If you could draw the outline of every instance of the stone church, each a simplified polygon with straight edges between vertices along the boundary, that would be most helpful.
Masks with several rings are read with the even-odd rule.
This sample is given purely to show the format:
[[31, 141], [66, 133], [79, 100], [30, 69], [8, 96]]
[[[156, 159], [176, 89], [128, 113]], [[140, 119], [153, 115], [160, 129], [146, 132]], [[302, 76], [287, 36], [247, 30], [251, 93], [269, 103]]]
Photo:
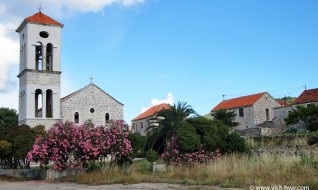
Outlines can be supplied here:
[[97, 125], [103, 125], [112, 119], [116, 120], [123, 119], [123, 104], [118, 101], [94, 84], [92, 82], [83, 88], [62, 98], [60, 97], [61, 87], [61, 30], [64, 25], [46, 15], [39, 11], [39, 12], [25, 19], [15, 31], [19, 33], [20, 39], [20, 56], [19, 73], [17, 77], [19, 78], [19, 124], [26, 124], [32, 127], [40, 124], [46, 126], [46, 129], [50, 128], [54, 123], [59, 122], [71, 121], [77, 124], [81, 124], [90, 118]]

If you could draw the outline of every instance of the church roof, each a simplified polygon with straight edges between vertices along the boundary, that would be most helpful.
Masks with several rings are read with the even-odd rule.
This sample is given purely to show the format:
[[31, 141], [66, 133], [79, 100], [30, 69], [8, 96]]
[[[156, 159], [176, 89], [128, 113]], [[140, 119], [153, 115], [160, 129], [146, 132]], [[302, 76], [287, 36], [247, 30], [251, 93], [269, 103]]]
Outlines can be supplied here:
[[157, 105], [150, 108], [144, 112], [142, 113], [132, 120], [133, 121], [139, 120], [151, 117], [155, 115], [155, 114], [163, 109], [168, 109], [171, 107], [168, 104], [164, 103]]
[[92, 86], [98, 89], [105, 94], [113, 99], [113, 100], [122, 105], [125, 105], [123, 104], [111, 96], [103, 90], [93, 83], [90, 83], [90, 84], [70, 94], [62, 98], [61, 97], [61, 102], [65, 101], [70, 98], [76, 95], [77, 94], [78, 94], [91, 86]]
[[33, 15], [26, 18], [24, 20], [21, 24], [16, 30], [18, 32], [20, 32], [27, 23], [36, 23], [44, 25], [53, 25], [62, 27], [65, 26], [61, 23], [53, 19], [45, 14], [41, 12], [40, 12], [33, 14]]
[[318, 102], [318, 88], [317, 88], [315, 89], [304, 90], [299, 97], [298, 96], [296, 100], [295, 100], [293, 104], [301, 104], [313, 102]]
[[210, 111], [212, 112], [221, 109], [232, 109], [236, 108], [243, 107], [251, 106], [265, 94], [267, 93], [265, 92], [260, 93], [251, 95], [245, 96], [240, 97], [226, 100], [224, 100], [221, 102]]

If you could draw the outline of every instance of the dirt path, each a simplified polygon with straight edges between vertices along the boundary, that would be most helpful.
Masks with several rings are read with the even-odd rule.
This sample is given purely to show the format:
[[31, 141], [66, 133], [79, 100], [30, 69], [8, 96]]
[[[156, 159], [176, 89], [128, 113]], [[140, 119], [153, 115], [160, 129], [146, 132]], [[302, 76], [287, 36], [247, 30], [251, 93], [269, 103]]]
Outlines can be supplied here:
[[221, 188], [209, 186], [189, 186], [172, 184], [162, 183], [145, 183], [125, 185], [121, 184], [101, 185], [92, 186], [88, 185], [84, 185], [72, 183], [49, 183], [45, 181], [34, 181], [16, 182], [12, 182], [0, 181], [0, 190], [75, 190], [73, 189], [80, 190], [107, 190], [105, 189], [120, 190], [124, 189], [129, 190], [146, 190], [144, 189], [151, 190], [175, 190], [192, 189], [197, 190], [195, 189], [218, 190], [240, 190], [236, 188]]

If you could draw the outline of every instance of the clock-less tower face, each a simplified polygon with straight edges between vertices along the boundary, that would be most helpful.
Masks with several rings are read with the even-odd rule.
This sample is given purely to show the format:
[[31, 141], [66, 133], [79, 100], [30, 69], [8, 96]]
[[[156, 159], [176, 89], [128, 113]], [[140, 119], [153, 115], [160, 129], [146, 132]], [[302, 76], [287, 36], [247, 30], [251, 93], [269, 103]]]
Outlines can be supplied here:
[[20, 62], [18, 79], [19, 77], [19, 124], [26, 124], [32, 127], [39, 125], [45, 125], [47, 129], [56, 122], [61, 121], [60, 100], [60, 85], [61, 63], [61, 29], [64, 25], [40, 12], [26, 18], [16, 30], [20, 35]]

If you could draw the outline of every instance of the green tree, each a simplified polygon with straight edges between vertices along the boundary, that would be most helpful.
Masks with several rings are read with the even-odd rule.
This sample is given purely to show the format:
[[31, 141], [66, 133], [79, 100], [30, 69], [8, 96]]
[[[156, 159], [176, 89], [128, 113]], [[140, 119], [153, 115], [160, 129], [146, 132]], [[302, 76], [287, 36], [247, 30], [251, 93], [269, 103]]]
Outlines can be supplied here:
[[6, 130], [13, 126], [17, 126], [18, 124], [18, 116], [16, 110], [2, 107], [0, 109], [0, 140], [4, 138], [4, 134]]
[[131, 157], [134, 158], [135, 158], [138, 153], [143, 151], [144, 150], [145, 142], [145, 137], [140, 135], [139, 133], [135, 133], [135, 134], [130, 133], [127, 138], [130, 140], [132, 148], [133, 148], [133, 152], [131, 153]]
[[10, 154], [8, 154], [3, 158], [2, 158], [10, 168], [16, 168], [20, 167], [21, 168], [28, 167], [28, 162], [26, 162], [26, 157], [27, 153], [31, 150], [35, 139], [35, 137], [30, 127], [26, 125], [22, 125], [20, 126], [13, 126], [11, 127], [4, 133], [5, 137], [3, 140], [6, 141], [12, 145], [11, 148]]
[[311, 131], [317, 131], [318, 129], [318, 105], [312, 104], [311, 104], [306, 107], [302, 106], [297, 106], [295, 110], [294, 108], [293, 111], [289, 113], [287, 118], [285, 120], [287, 125], [290, 125], [304, 122], [303, 123], [306, 128]]
[[176, 136], [178, 140], [178, 144], [179, 144], [182, 151], [187, 152], [192, 152], [197, 151], [200, 147], [201, 142], [200, 141], [200, 137], [201, 136], [197, 135], [195, 127], [194, 127], [190, 124], [184, 121], [185, 122], [180, 123], [177, 128], [176, 131]]
[[213, 120], [217, 120], [222, 122], [224, 124], [230, 127], [235, 127], [239, 125], [239, 123], [234, 121], [237, 114], [235, 114], [235, 111], [228, 111], [224, 109], [220, 109], [210, 114], [213, 116]]
[[157, 150], [158, 152], [162, 153], [164, 149], [164, 147], [168, 140], [175, 132], [176, 128], [180, 123], [184, 121], [191, 115], [196, 113], [193, 108], [189, 105], [187, 105], [187, 102], [177, 102], [179, 103], [172, 105], [174, 106], [170, 106], [170, 109], [166, 109], [162, 110], [157, 113], [157, 116], [165, 119], [158, 121], [159, 125], [160, 126], [156, 127], [152, 126], [148, 127], [146, 131], [149, 131], [146, 138], [146, 150], [151, 149]]

